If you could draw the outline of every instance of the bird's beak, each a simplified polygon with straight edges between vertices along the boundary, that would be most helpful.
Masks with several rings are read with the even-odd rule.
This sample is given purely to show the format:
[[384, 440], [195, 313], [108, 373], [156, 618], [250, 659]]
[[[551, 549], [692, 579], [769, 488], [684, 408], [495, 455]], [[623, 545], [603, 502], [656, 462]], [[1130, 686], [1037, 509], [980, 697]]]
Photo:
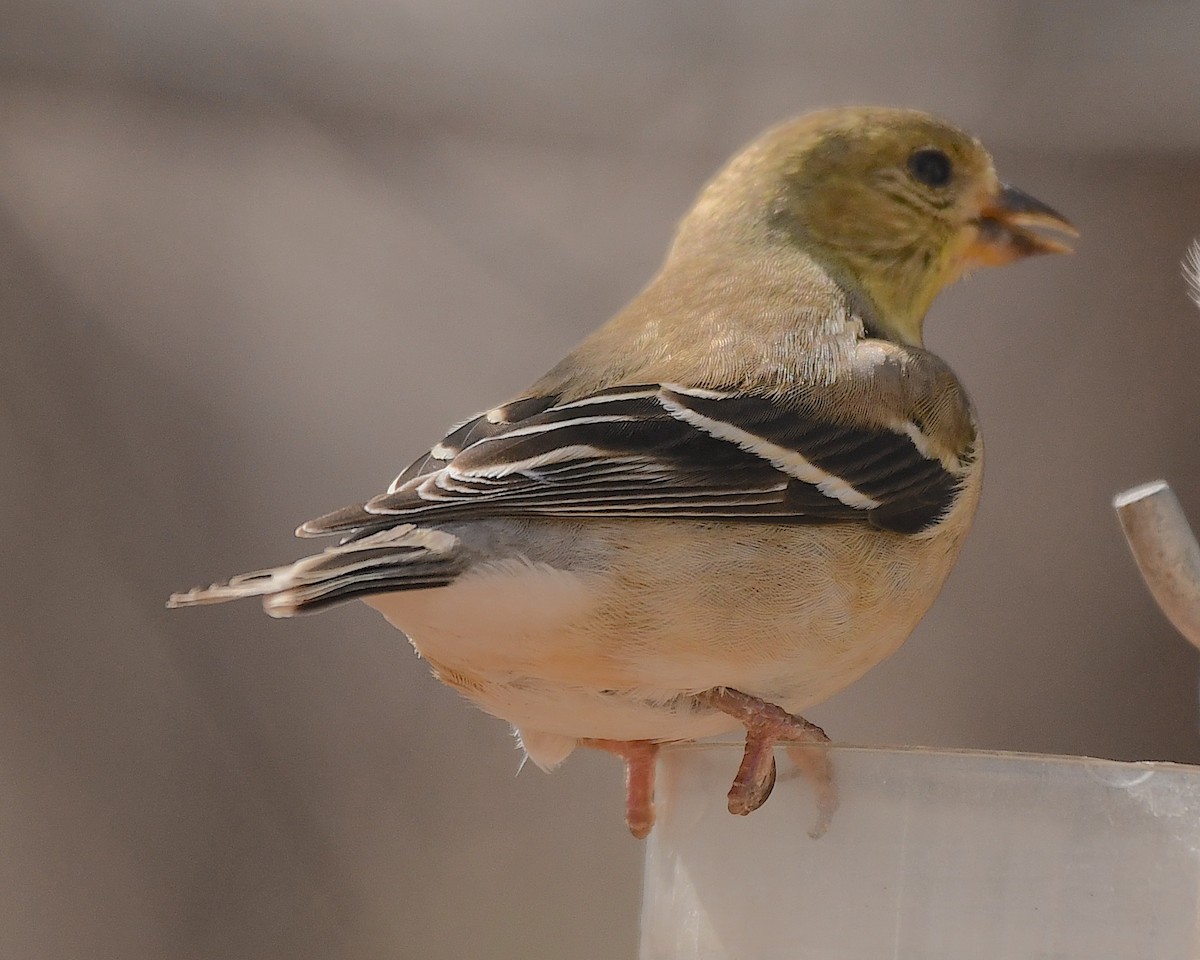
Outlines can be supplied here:
[[1000, 266], [1036, 254], [1072, 252], [1072, 248], [1065, 243], [1033, 231], [1029, 227], [1048, 228], [1073, 237], [1079, 236], [1078, 230], [1064, 217], [1052, 208], [1010, 185], [1000, 184], [997, 192], [985, 202], [975, 223], [976, 235], [966, 250], [965, 259], [974, 266]]

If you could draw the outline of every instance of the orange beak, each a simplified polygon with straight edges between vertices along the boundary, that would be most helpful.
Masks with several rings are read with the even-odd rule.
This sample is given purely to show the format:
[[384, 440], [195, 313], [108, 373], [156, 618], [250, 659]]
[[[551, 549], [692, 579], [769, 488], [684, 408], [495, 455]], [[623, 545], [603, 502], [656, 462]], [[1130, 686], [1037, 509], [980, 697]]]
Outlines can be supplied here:
[[1058, 253], [1070, 253], [1073, 249], [1061, 241], [1034, 232], [1030, 227], [1048, 228], [1075, 238], [1080, 233], [1068, 220], [1052, 208], [1010, 185], [1001, 184], [997, 193], [985, 203], [976, 222], [977, 233], [965, 253], [966, 262], [980, 266], [1001, 266], [1035, 254]]

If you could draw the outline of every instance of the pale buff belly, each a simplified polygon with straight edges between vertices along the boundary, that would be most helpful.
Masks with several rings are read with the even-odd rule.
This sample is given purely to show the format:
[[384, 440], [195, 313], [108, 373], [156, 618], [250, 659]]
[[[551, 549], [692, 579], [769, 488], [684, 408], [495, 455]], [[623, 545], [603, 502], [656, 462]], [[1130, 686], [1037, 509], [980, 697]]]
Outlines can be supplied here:
[[724, 715], [687, 706], [686, 695], [718, 686], [731, 687], [799, 712], [839, 691], [898, 648], [931, 604], [955, 560], [974, 502], [946, 521], [936, 535], [922, 540], [881, 532], [862, 525], [835, 527], [724, 525], [650, 521], [629, 523], [581, 522], [572, 533], [589, 557], [604, 556], [603, 565], [574, 570], [515, 558], [477, 566], [448, 587], [370, 597], [366, 601], [407, 635], [438, 676], [484, 709], [518, 727], [534, 759], [549, 766], [566, 755], [576, 738], [675, 740], [710, 736], [737, 729], [738, 724]]

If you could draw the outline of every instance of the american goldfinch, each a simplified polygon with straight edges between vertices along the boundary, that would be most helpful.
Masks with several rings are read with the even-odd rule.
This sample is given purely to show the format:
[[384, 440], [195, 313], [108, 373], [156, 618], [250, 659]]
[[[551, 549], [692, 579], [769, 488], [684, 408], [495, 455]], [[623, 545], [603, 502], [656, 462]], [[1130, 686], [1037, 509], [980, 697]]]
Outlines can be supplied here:
[[988, 153], [968, 134], [923, 112], [879, 108], [843, 108], [814, 113], [770, 130], [739, 153], [710, 181], [681, 222], [661, 271], [632, 302], [527, 390], [455, 427], [375, 498], [304, 523], [299, 537], [338, 535], [341, 543], [295, 563], [171, 597], [173, 607], [261, 596], [267, 613], [282, 618], [361, 598], [406, 634], [439, 679], [514, 727], [529, 758], [549, 770], [582, 744], [616, 752], [627, 762], [627, 823], [637, 837], [652, 827], [655, 754], [659, 744], [746, 730], [745, 755], [728, 799], [731, 812], [746, 814], [764, 801], [774, 781], [773, 744], [825, 739], [799, 713], [843, 688], [898, 648], [931, 605], [959, 553], [979, 497], [984, 450], [969, 397], [947, 364], [923, 347], [922, 322], [935, 294], [969, 270], [1070, 248], [1029, 228], [1073, 229], [1061, 214], [998, 180]]

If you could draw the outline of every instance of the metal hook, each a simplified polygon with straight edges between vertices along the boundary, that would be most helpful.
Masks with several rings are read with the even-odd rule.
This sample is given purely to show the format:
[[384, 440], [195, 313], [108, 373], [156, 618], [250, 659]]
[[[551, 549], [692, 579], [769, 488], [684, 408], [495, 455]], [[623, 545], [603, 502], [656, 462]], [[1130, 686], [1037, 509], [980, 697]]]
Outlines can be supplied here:
[[1113, 504], [1141, 574], [1160, 608], [1177, 630], [1196, 647], [1200, 649], [1200, 548], [1176, 497], [1166, 482], [1159, 480], [1126, 490], [1115, 497]]

